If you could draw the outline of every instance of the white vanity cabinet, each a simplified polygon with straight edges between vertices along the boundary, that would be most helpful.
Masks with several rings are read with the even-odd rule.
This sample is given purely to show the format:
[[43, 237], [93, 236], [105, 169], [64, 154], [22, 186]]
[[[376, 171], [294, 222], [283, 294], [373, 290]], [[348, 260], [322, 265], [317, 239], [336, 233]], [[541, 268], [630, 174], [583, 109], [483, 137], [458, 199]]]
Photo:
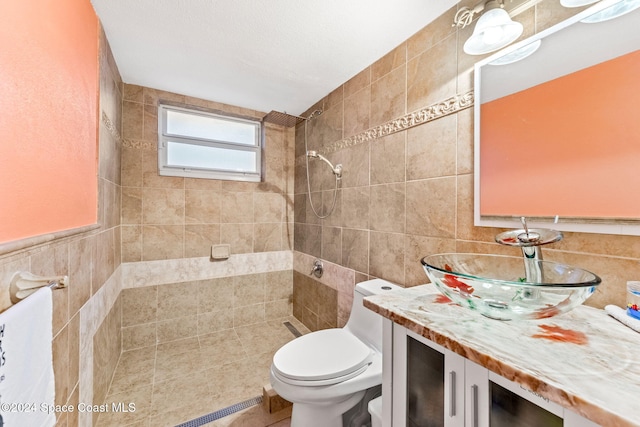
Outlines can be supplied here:
[[385, 319], [384, 336], [385, 362], [383, 380], [383, 410], [384, 426], [406, 427], [596, 427], [596, 424], [525, 388], [389, 320]]

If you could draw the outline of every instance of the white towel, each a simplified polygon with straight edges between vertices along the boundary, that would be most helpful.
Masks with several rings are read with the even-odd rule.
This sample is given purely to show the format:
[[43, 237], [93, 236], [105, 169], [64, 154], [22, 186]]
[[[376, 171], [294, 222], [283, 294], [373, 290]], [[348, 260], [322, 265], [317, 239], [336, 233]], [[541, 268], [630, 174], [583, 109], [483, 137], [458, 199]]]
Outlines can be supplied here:
[[0, 314], [0, 418], [0, 425], [45, 427], [54, 426], [57, 420], [53, 409], [55, 393], [55, 387], [52, 358], [52, 297], [50, 288], [44, 287], [17, 304]]
[[605, 305], [605, 310], [609, 315], [630, 328], [636, 331], [636, 332], [640, 332], [640, 320], [634, 318], [628, 315], [624, 309], [614, 305]]

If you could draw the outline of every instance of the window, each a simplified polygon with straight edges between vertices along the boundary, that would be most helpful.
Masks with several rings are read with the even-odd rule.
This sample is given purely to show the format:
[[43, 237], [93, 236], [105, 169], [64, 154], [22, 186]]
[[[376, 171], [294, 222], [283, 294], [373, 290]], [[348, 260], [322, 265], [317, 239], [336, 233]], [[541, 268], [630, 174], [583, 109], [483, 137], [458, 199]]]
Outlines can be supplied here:
[[261, 178], [261, 125], [260, 121], [239, 118], [195, 110], [164, 105], [160, 105], [158, 113], [158, 131], [159, 135], [158, 150], [159, 174], [165, 176], [174, 176], [258, 182]]

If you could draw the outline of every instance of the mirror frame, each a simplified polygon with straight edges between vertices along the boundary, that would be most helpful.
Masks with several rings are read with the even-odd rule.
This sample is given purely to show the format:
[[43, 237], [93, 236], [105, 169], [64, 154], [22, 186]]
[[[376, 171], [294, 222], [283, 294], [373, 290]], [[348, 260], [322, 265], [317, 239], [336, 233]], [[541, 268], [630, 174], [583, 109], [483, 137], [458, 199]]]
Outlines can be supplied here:
[[[601, 0], [600, 2], [555, 25], [528, 38], [503, 49], [476, 63], [474, 67], [474, 226], [506, 228], [521, 228], [521, 216], [481, 216], [480, 211], [480, 151], [481, 147], [480, 134], [481, 83], [482, 67], [494, 61], [499, 58], [527, 45], [564, 29], [601, 10], [605, 9], [619, 0]], [[529, 227], [551, 228], [562, 231], [623, 235], [640, 235], [640, 216], [638, 219], [582, 218], [560, 218], [559, 222], [554, 223], [554, 217], [527, 217], [527, 223]]]

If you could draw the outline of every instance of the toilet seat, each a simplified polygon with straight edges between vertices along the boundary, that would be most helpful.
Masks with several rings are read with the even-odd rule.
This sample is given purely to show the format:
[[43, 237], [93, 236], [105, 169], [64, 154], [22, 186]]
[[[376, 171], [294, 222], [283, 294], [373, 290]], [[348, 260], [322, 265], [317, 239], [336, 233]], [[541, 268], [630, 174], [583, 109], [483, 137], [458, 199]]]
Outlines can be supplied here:
[[300, 337], [288, 343], [277, 351], [273, 359], [272, 371], [284, 382], [295, 385], [316, 386], [335, 384], [354, 377], [366, 370], [374, 355], [374, 351], [352, 334], [342, 329], [328, 329], [311, 333]]

